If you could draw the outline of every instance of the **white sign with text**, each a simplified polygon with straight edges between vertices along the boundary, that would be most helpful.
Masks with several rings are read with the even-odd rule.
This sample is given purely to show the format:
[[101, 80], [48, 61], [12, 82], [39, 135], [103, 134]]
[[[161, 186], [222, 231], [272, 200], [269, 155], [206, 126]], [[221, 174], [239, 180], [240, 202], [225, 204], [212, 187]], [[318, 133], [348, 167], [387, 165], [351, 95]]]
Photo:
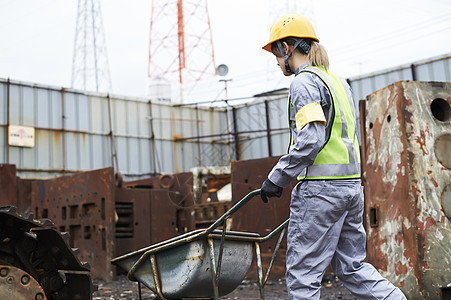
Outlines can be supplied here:
[[29, 147], [34, 147], [35, 143], [35, 128], [26, 126], [10, 125], [9, 124], [8, 133], [8, 142], [10, 146]]

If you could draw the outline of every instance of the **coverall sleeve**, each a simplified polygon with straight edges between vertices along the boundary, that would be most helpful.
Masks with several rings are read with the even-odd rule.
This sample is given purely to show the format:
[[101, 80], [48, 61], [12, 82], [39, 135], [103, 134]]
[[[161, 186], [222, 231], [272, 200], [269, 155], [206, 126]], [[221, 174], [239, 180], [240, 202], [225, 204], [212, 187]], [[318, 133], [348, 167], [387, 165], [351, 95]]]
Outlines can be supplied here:
[[289, 185], [291, 181], [298, 177], [307, 166], [312, 165], [317, 155], [325, 141], [325, 126], [320, 122], [311, 122], [297, 132], [296, 128], [295, 115], [304, 105], [315, 102], [321, 105], [327, 117], [330, 105], [327, 98], [330, 94], [324, 84], [311, 74], [307, 73], [300, 73], [293, 81], [290, 87], [290, 96], [292, 107], [290, 114], [290, 125], [294, 140], [294, 145], [290, 147], [289, 153], [281, 157], [268, 176], [268, 180], [281, 187], [285, 187]]

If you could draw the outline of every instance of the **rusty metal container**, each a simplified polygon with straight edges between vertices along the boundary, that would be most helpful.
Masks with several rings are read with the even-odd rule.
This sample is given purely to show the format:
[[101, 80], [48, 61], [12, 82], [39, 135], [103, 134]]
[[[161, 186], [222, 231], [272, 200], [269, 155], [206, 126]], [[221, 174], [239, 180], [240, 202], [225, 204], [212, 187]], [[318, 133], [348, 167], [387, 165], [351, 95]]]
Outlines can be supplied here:
[[367, 258], [380, 272], [403, 291], [409, 299], [440, 299], [449, 296], [451, 277], [451, 229], [450, 225], [451, 215], [451, 83], [399, 81], [368, 96], [366, 101], [360, 102], [362, 133], [362, 162], [366, 204]]

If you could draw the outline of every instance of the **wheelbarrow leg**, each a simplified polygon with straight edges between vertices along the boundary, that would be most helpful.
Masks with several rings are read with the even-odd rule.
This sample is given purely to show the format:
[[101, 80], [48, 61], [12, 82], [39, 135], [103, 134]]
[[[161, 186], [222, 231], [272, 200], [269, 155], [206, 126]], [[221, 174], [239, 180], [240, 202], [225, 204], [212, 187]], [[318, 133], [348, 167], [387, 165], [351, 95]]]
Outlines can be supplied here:
[[264, 299], [263, 285], [263, 272], [262, 267], [261, 256], [260, 247], [258, 242], [255, 242], [255, 248], [257, 267], [258, 285], [260, 293], [260, 298], [263, 299]]
[[138, 281], [138, 290], [139, 298], [137, 299], [142, 300], [142, 293], [141, 286], [141, 282]]
[[219, 293], [218, 282], [216, 279], [216, 268], [214, 250], [213, 238], [208, 238], [208, 245], [210, 257], [210, 267], [212, 275], [212, 282], [213, 286], [214, 298], [215, 300], [219, 299]]
[[166, 300], [167, 299], [163, 296], [162, 291], [160, 276], [158, 267], [155, 255], [153, 252], [151, 255], [150, 253], [150, 259], [153, 276], [157, 294], [158, 298], [162, 300]]

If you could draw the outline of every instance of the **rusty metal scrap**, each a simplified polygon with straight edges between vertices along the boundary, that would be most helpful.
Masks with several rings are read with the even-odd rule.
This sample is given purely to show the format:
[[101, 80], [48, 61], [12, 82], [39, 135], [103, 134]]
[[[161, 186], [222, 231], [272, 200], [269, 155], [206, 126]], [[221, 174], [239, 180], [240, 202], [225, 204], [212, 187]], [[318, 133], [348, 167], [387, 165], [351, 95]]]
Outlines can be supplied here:
[[121, 187], [115, 188], [115, 199], [116, 211], [118, 219], [116, 223], [116, 246], [115, 255], [118, 256], [136, 250], [154, 243], [157, 243], [195, 229], [194, 212], [193, 181], [192, 173], [179, 173], [174, 175], [168, 174], [157, 177], [128, 182], [124, 182]]
[[115, 269], [109, 262], [113, 257], [139, 249], [153, 243], [159, 242], [189, 231], [195, 228], [194, 215], [193, 178], [191, 173], [170, 174], [129, 182], [121, 182], [120, 186], [112, 168], [108, 168], [43, 180], [14, 178], [14, 166], [0, 168], [0, 178], [2, 183], [16, 183], [17, 190], [11, 189], [2, 191], [16, 197], [11, 201], [6, 197], [0, 197], [0, 205], [18, 204], [23, 211], [28, 210], [40, 218], [51, 218], [58, 230], [70, 232], [70, 246], [80, 249], [80, 259], [90, 262], [92, 277], [112, 280]]
[[67, 243], [69, 236], [54, 229], [51, 221], [46, 219], [36, 220], [33, 215], [29, 213], [25, 215], [18, 214], [15, 207], [9, 206], [0, 207], [0, 294], [3, 299], [46, 299], [57, 300], [68, 299], [89, 300], [95, 288], [92, 284], [88, 265], [79, 261], [76, 249], [71, 249]]
[[[194, 188], [193, 186], [195, 201], [195, 218], [196, 228], [206, 228], [212, 224], [231, 207], [231, 196], [229, 191], [231, 179], [230, 171], [230, 167], [222, 166], [215, 167], [197, 167], [192, 169], [194, 180]], [[228, 188], [226, 192], [227, 196], [223, 199], [218, 199], [220, 198], [218, 193], [224, 192], [225, 188]]]
[[71, 237], [70, 246], [79, 249], [81, 259], [90, 263], [92, 267], [92, 274], [94, 278], [101, 278], [112, 279], [112, 269], [108, 262], [105, 258], [112, 257], [114, 249], [115, 220], [114, 205], [114, 173], [112, 167], [83, 173], [44, 180], [33, 180], [30, 206], [35, 215], [42, 218], [50, 218], [61, 232], [68, 231]]
[[[263, 204], [260, 199], [254, 199], [241, 208], [233, 217], [231, 226], [232, 230], [241, 231], [253, 232], [265, 235], [289, 218], [289, 211], [291, 190], [295, 183], [291, 183], [290, 187], [285, 188], [281, 198], [271, 198], [268, 204]], [[266, 158], [232, 162], [231, 169], [232, 197], [232, 205], [236, 204], [240, 199], [253, 190], [260, 188], [272, 168], [277, 162], [279, 157]], [[279, 254], [275, 261], [271, 275], [274, 278], [280, 278], [285, 276], [286, 239], [284, 239], [280, 247]], [[275, 241], [270, 241], [261, 245], [262, 264], [264, 269], [268, 267], [275, 245]], [[257, 275], [252, 268], [248, 276], [256, 279]]]
[[47, 298], [44, 291], [37, 281], [31, 276], [26, 272], [19, 268], [7, 265], [0, 265], [0, 293], [4, 299], [10, 299], [23, 300], [34, 299], [47, 300]]
[[[212, 224], [221, 216], [228, 210], [231, 208], [231, 201], [220, 201], [216, 202], [212, 202], [201, 204], [195, 204], [195, 216], [196, 228], [206, 228]], [[230, 230], [230, 227], [226, 228]]]
[[16, 169], [15, 165], [7, 164], [0, 164], [0, 205], [3, 198], [4, 200], [8, 199], [9, 205], [17, 206], [17, 186], [16, 173]]
[[397, 82], [368, 96], [366, 101], [361, 101], [362, 135], [362, 150], [366, 205], [366, 224], [368, 236], [367, 257], [388, 279], [401, 288], [409, 299], [440, 299], [441, 295], [449, 292], [451, 279], [451, 259], [450, 194], [451, 172], [450, 168], [451, 130], [450, 110], [451, 98], [451, 83], [425, 82]]

